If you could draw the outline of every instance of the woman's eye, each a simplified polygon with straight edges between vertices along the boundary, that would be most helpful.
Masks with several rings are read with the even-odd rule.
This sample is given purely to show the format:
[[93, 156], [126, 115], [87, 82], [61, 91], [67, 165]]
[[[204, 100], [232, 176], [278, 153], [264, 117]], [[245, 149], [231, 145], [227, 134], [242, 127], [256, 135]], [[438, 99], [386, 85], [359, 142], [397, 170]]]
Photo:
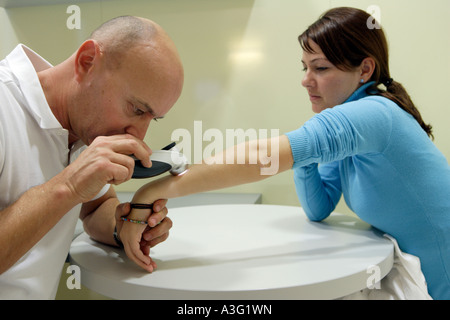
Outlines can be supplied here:
[[[313, 68], [316, 72], [320, 72], [325, 71], [329, 69], [328, 67], [315, 67]], [[308, 69], [305, 65], [302, 70], [304, 72], [306, 72]]]

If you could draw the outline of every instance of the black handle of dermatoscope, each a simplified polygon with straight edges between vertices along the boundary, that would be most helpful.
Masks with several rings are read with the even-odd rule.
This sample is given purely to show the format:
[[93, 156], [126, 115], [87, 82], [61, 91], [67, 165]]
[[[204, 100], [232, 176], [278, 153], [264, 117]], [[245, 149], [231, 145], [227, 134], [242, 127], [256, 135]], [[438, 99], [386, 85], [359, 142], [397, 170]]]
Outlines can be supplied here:
[[174, 148], [176, 144], [177, 143], [173, 142], [161, 149], [162, 150], [169, 150], [173, 148], [173, 146]]
[[[156, 161], [152, 161], [152, 167], [148, 168], [143, 166], [140, 160], [135, 160], [135, 164], [134, 171], [132, 177], [132, 178], [136, 179], [140, 179], [153, 177], [164, 173], [172, 169], [171, 165], [164, 162]], [[173, 142], [172, 143], [168, 145], [161, 149], [162, 150], [169, 150], [173, 148], [176, 144], [177, 143]]]

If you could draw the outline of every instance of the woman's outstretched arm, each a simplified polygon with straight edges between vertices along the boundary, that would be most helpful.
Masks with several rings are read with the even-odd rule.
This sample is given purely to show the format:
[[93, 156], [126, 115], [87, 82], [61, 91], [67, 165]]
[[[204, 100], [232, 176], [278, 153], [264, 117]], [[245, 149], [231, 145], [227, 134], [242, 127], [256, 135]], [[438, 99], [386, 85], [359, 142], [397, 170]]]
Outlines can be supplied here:
[[[142, 187], [135, 193], [132, 202], [150, 204], [159, 199], [169, 199], [196, 193], [210, 191], [261, 180], [292, 168], [293, 158], [288, 138], [284, 135], [275, 138], [251, 141], [234, 146], [206, 160], [201, 164], [191, 166], [187, 172], [180, 176], [168, 176], [150, 182]], [[151, 263], [151, 259], [141, 251], [139, 243], [146, 226], [130, 222], [123, 225], [120, 236], [129, 257], [144, 269]], [[128, 217], [133, 220], [148, 221], [151, 227], [154, 216], [150, 216], [150, 209], [133, 209]]]

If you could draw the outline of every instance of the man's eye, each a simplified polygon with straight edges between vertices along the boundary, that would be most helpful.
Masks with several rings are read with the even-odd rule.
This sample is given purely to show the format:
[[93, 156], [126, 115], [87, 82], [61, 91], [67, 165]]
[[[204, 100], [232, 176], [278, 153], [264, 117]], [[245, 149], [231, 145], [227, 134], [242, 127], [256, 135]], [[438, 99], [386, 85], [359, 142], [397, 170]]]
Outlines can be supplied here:
[[142, 110], [137, 107], [133, 104], [131, 104], [131, 106], [133, 113], [139, 116], [144, 114], [146, 112]]

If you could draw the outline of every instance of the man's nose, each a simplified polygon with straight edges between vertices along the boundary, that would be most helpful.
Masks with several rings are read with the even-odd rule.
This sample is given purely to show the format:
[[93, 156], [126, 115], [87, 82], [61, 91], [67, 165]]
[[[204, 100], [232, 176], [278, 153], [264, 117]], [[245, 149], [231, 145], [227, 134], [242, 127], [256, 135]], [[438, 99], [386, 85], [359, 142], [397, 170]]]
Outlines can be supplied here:
[[134, 136], [141, 140], [143, 140], [144, 139], [150, 124], [151, 119], [147, 119], [145, 120], [141, 120], [136, 122], [129, 126], [125, 129], [125, 132]]

